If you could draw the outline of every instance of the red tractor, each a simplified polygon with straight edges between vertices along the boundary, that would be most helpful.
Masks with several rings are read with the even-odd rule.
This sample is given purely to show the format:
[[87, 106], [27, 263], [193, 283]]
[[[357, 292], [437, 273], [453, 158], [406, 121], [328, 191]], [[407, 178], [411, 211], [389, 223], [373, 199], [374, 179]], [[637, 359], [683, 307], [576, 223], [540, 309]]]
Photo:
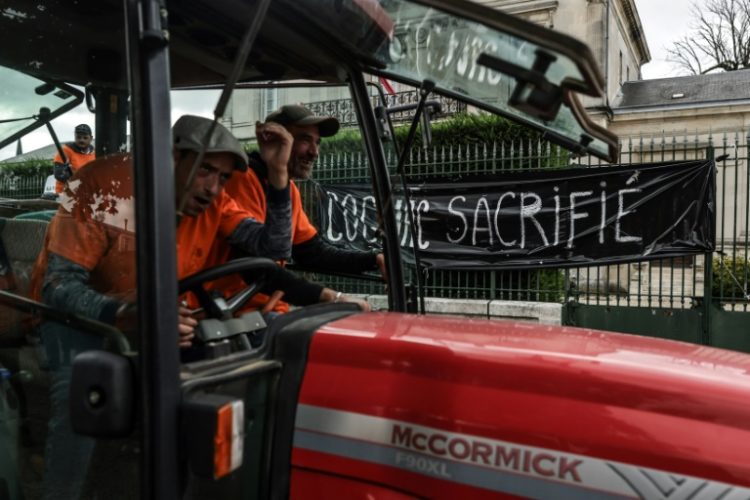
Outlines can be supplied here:
[[[112, 153], [132, 143], [136, 175], [137, 336], [127, 337], [110, 325], [29, 298], [29, 272], [43, 243], [46, 222], [7, 219], [0, 234], [15, 284], [0, 292], [4, 318], [0, 332], [0, 498], [55, 498], [44, 486], [51, 450], [45, 440], [49, 411], [47, 367], [38, 358], [37, 323], [54, 322], [110, 339], [109, 350], [85, 350], [74, 359], [69, 408], [76, 434], [93, 442], [93, 458], [85, 464], [70, 460], [69, 468], [87, 471], [81, 498], [488, 498], [492, 497], [750, 499], [750, 356], [679, 342], [574, 328], [417, 314], [406, 288], [389, 166], [384, 149], [393, 136], [382, 92], [373, 83], [383, 78], [420, 88], [411, 133], [401, 151], [408, 149], [434, 92], [532, 128], [572, 152], [614, 161], [618, 140], [589, 119], [577, 95], [601, 96], [603, 81], [589, 48], [572, 38], [468, 1], [449, 0], [124, 0], [81, 0], [33, 5], [19, 1], [7, 1], [0, 17], [0, 71], [3, 75], [2, 148], [40, 128], [85, 100], [94, 114], [97, 155]], [[233, 315], [257, 288], [230, 302], [203, 293], [202, 341], [215, 349], [204, 359], [181, 364], [174, 333], [178, 295], [224, 275], [277, 265], [262, 259], [237, 260], [177, 282], [173, 172], [162, 165], [171, 163], [172, 90], [201, 88], [221, 91], [214, 118], [221, 119], [233, 89], [259, 84], [284, 89], [302, 81], [344, 86], [350, 94], [369, 169], [388, 273], [389, 311], [363, 313], [350, 304], [316, 304], [280, 316], [268, 325], [262, 346], [249, 348], [242, 338], [259, 327]]]

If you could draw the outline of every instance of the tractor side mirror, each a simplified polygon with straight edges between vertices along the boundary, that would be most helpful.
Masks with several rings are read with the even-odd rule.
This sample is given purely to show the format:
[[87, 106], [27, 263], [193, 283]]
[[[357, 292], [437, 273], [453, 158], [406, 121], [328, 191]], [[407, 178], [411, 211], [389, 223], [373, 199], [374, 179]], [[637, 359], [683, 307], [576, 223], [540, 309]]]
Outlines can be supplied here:
[[[561, 87], [550, 82], [547, 78], [546, 73], [552, 63], [556, 60], [556, 56], [540, 49], [536, 51], [534, 63], [529, 70], [488, 53], [482, 53], [477, 60], [477, 64], [510, 76], [516, 80], [516, 84], [509, 99], [508, 104], [543, 121], [550, 121], [555, 118], [563, 102], [563, 91]], [[587, 144], [593, 139], [588, 138]]]
[[79, 354], [73, 361], [70, 391], [70, 411], [73, 430], [78, 434], [95, 437], [122, 437], [131, 433], [134, 427], [135, 379], [133, 365], [129, 359], [121, 355], [99, 350], [91, 350]]

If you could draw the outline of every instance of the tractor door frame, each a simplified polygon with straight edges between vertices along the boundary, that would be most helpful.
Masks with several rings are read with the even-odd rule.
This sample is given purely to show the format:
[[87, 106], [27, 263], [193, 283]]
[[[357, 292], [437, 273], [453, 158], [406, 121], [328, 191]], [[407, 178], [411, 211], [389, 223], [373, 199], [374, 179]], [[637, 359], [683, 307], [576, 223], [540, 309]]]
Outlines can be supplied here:
[[138, 317], [140, 344], [139, 402], [142, 427], [142, 442], [141, 485], [143, 498], [179, 498], [181, 490], [179, 467], [179, 407], [181, 399], [179, 375], [179, 353], [173, 335], [163, 335], [177, 324], [177, 296], [174, 175], [172, 167], [171, 140], [170, 72], [166, 5], [164, 0], [126, 0], [124, 4], [130, 89], [135, 183], [136, 221]]

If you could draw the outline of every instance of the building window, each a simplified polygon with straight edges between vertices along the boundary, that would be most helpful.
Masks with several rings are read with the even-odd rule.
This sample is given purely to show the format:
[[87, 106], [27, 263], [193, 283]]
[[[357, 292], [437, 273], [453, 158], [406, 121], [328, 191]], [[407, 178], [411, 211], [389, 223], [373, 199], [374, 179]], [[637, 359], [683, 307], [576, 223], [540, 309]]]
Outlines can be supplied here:
[[264, 88], [261, 100], [261, 119], [265, 119], [265, 117], [278, 108], [278, 88], [270, 88], [265, 90]]
[[621, 85], [623, 82], [623, 55], [621, 50], [619, 53], [619, 84]]
[[626, 69], [626, 81], [630, 81], [630, 77], [629, 66], [627, 66]]

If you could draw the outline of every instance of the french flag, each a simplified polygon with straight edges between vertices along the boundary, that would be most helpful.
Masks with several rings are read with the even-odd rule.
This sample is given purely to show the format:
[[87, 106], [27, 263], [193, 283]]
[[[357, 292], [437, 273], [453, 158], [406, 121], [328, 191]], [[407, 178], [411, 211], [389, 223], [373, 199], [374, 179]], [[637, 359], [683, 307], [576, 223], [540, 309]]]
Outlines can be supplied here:
[[383, 88], [386, 92], [387, 93], [391, 95], [395, 95], [396, 93], [393, 87], [390, 82], [385, 78], [380, 76], [379, 81]]

